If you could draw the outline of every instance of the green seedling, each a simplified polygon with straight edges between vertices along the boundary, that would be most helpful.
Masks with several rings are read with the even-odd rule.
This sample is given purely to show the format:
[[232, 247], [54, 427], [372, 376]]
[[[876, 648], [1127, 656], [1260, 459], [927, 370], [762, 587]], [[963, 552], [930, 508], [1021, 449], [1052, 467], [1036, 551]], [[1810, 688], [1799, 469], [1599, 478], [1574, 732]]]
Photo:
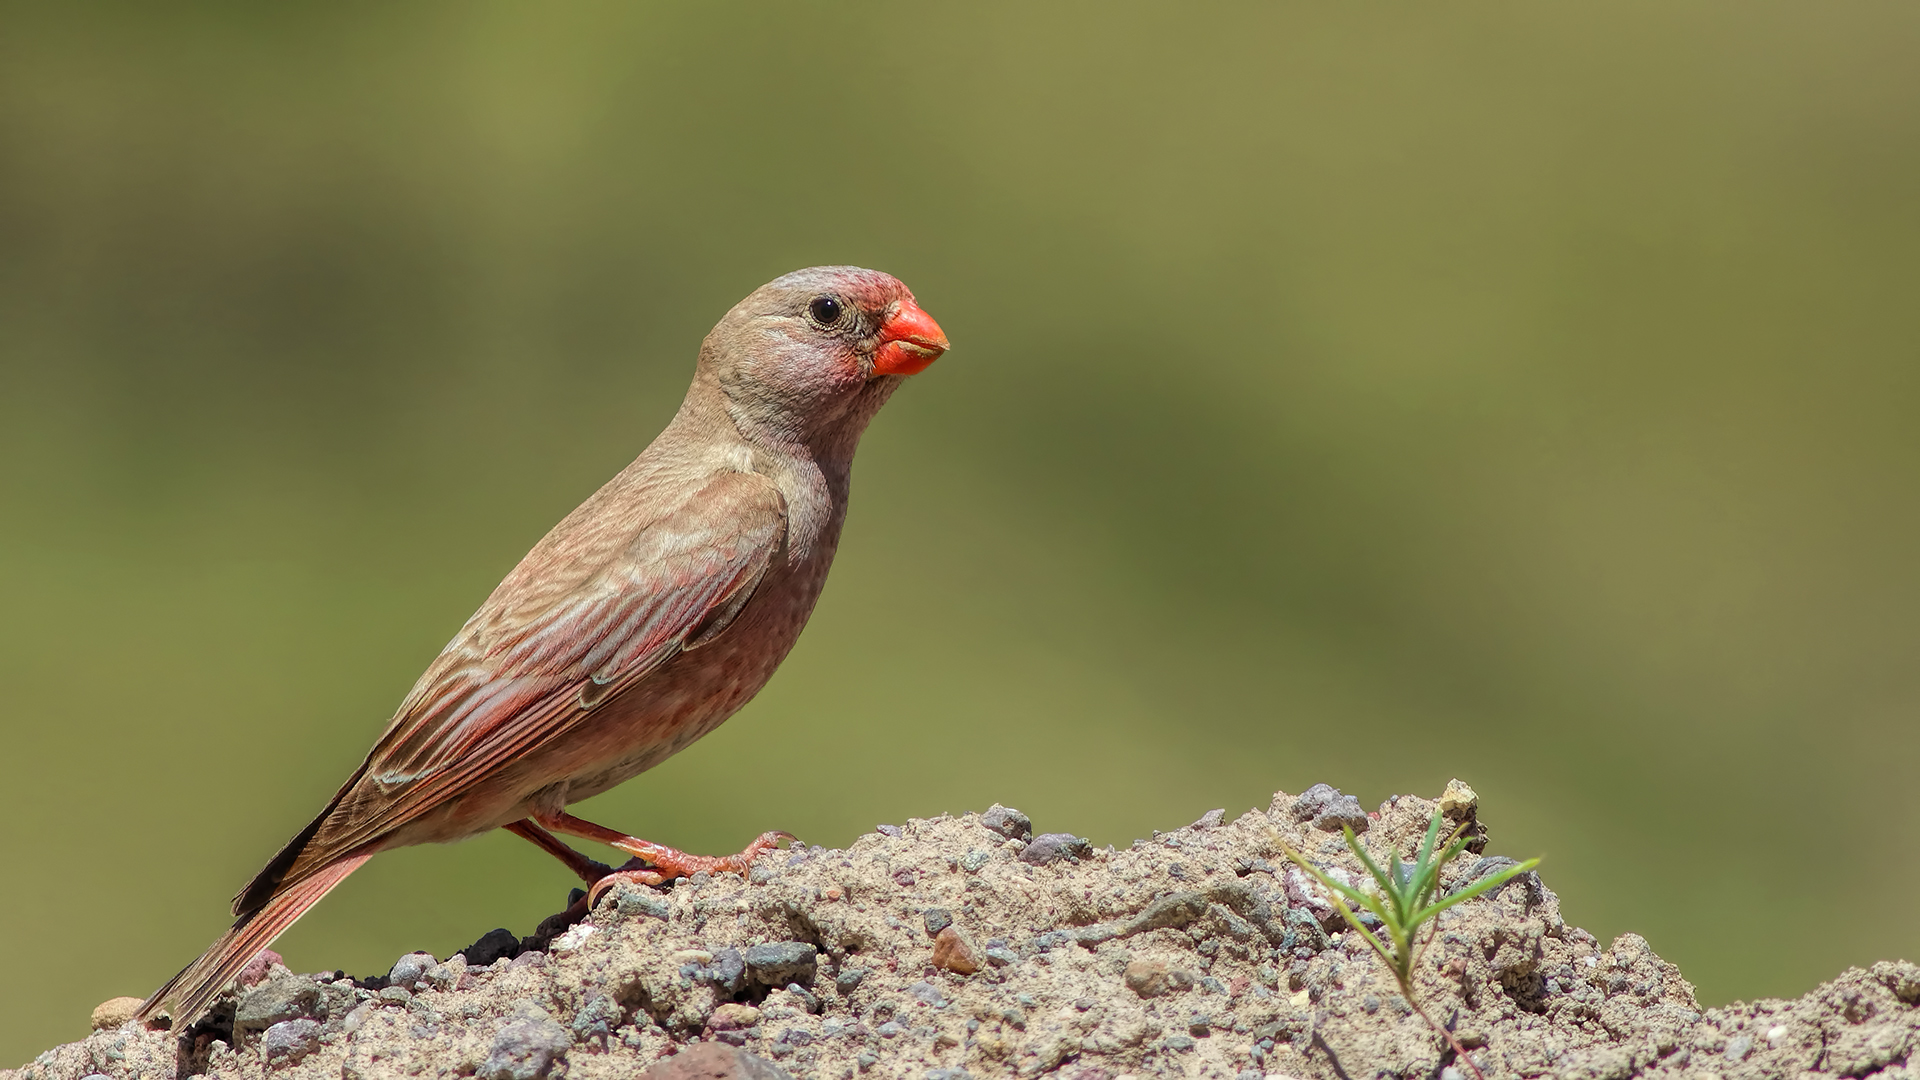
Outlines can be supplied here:
[[[1344, 840], [1375, 881], [1376, 890], [1365, 891], [1337, 882], [1283, 842], [1285, 855], [1325, 887], [1339, 913], [1390, 969], [1407, 1004], [1453, 1047], [1456, 1057], [1481, 1080], [1486, 1080], [1451, 1030], [1434, 1021], [1417, 1000], [1413, 982], [1414, 966], [1435, 932], [1426, 933], [1424, 941], [1416, 941], [1421, 926], [1447, 909], [1485, 893], [1534, 868], [1541, 860], [1534, 858], [1490, 874], [1436, 900], [1440, 870], [1466, 846], [1467, 840], [1459, 835], [1466, 824], [1456, 828], [1436, 856], [1435, 851], [1442, 828], [1442, 816], [1435, 811], [1416, 860], [1407, 864], [1389, 855], [1390, 870], [1383, 870], [1371, 857], [1350, 828], [1343, 827]], [[1371, 914], [1380, 926], [1377, 930], [1366, 927], [1353, 909], [1357, 907]]]

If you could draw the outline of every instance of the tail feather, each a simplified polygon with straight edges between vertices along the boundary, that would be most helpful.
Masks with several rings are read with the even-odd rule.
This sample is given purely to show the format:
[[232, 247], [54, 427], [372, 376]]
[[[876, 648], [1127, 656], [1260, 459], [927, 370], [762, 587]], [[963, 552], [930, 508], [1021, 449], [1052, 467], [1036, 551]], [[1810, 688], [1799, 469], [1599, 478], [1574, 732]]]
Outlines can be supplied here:
[[370, 857], [371, 851], [341, 858], [268, 899], [258, 909], [243, 915], [195, 961], [160, 988], [142, 1006], [136, 1017], [145, 1023], [163, 1012], [171, 1016], [173, 1029], [181, 1031], [197, 1019], [250, 960], [296, 922], [309, 909]]

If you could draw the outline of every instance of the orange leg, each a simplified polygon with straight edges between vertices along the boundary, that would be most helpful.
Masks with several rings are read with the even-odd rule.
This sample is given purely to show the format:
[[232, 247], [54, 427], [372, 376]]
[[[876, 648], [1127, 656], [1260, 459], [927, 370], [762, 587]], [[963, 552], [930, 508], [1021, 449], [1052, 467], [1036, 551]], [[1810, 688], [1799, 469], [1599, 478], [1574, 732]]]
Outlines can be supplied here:
[[[759, 855], [775, 848], [780, 841], [796, 839], [789, 833], [775, 831], [763, 833], [738, 854], [722, 857], [691, 855], [670, 847], [639, 839], [561, 812], [540, 813], [534, 820], [545, 830], [592, 840], [628, 853], [644, 866], [636, 869], [633, 865], [605, 873], [594, 882], [588, 903], [594, 902], [605, 889], [622, 880], [648, 885], [657, 885], [675, 878], [701, 872], [745, 872]], [[564, 845], [548, 836], [549, 841], [564, 849]]]
[[591, 886], [613, 871], [609, 866], [579, 853], [529, 819], [522, 819], [504, 826], [507, 830], [523, 837], [557, 858], [585, 882]]

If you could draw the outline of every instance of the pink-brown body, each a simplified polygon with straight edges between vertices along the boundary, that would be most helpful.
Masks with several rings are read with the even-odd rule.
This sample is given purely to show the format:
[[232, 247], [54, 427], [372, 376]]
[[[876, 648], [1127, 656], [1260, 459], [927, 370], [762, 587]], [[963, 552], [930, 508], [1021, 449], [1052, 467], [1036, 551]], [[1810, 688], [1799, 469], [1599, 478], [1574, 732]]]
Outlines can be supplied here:
[[655, 766], [721, 724], [762, 688], [795, 643], [823, 587], [845, 520], [853, 454], [866, 425], [903, 380], [946, 350], [946, 339], [897, 280], [874, 271], [829, 266], [790, 274], [758, 290], [725, 315], [703, 344], [693, 383], [676, 417], [636, 460], [558, 524], [499, 585], [418, 681], [371, 752], [328, 805], [234, 900], [234, 928], [145, 1003], [142, 1018], [195, 1018], [242, 965], [369, 856], [392, 847], [459, 840], [504, 825], [539, 843], [586, 876], [594, 865], [560, 845], [545, 829], [607, 840], [659, 865], [663, 856], [698, 860], [570, 817], [563, 809]]

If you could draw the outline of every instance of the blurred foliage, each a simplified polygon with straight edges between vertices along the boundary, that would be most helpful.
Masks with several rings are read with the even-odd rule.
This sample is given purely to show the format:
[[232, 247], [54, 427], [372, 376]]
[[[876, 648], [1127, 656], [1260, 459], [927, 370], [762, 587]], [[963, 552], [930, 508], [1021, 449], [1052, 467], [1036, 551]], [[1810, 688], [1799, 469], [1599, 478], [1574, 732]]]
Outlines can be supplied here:
[[[93, 1003], [150, 990], [219, 933], [228, 897], [346, 776], [420, 669], [534, 539], [648, 442], [679, 401], [699, 337], [741, 295], [788, 268], [851, 261], [901, 275], [956, 344], [893, 402], [865, 441], [847, 542], [816, 620], [774, 684], [731, 724], [661, 769], [585, 806], [587, 816], [695, 850], [731, 850], [769, 826], [839, 845], [876, 822], [1005, 803], [1106, 844], [1328, 780], [1369, 802], [1466, 778], [1480, 789], [1498, 852], [1546, 852], [1569, 917], [1603, 935], [1641, 931], [1713, 1000], [1801, 992], [1848, 964], [1920, 952], [1916, 930], [1872, 913], [1920, 889], [1919, 845], [1919, 431], [1920, 9], [1875, 3], [1639, 2], [1605, 6], [1011, 5], [10, 5], [0, 47], [0, 667], [7, 749], [0, 757], [0, 907], [13, 975], [0, 988], [0, 1062], [82, 1034]], [[572, 882], [524, 841], [500, 835], [375, 859], [280, 944], [295, 967], [376, 972], [413, 947], [445, 954], [497, 925], [527, 931]]]

